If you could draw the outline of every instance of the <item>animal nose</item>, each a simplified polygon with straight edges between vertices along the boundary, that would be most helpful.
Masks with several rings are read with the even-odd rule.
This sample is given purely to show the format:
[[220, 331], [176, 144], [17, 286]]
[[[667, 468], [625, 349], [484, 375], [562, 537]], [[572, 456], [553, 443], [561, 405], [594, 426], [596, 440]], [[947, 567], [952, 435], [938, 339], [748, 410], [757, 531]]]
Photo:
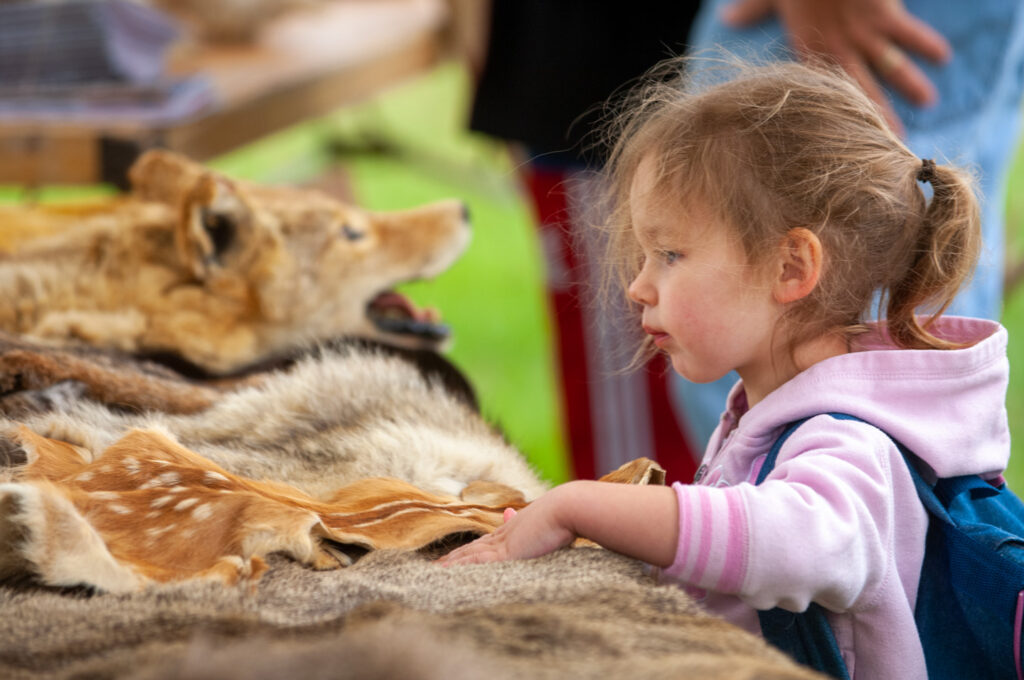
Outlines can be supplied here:
[[471, 215], [469, 207], [465, 202], [462, 202], [461, 207], [461, 213], [463, 221], [468, 224], [471, 220]]

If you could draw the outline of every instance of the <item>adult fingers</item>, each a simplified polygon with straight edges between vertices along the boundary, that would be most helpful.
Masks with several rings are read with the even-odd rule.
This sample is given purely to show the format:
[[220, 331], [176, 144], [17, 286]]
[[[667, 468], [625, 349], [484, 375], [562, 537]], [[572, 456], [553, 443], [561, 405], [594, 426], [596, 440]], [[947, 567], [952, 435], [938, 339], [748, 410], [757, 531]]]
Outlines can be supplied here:
[[884, 91], [869, 66], [856, 50], [849, 49], [841, 49], [833, 52], [834, 57], [839, 65], [855, 80], [868, 97], [874, 101], [892, 129], [902, 135], [904, 131], [903, 126]]
[[737, 0], [721, 9], [720, 19], [729, 26], [738, 27], [743, 27], [755, 24], [764, 19], [774, 11], [775, 7], [774, 0]]
[[880, 41], [877, 45], [872, 46], [869, 50], [874, 71], [895, 90], [899, 92], [916, 105], [923, 106], [934, 104], [938, 97], [935, 86], [919, 67], [908, 57], [904, 51], [891, 42]]
[[904, 11], [887, 23], [887, 30], [891, 38], [912, 53], [919, 54], [925, 58], [937, 63], [947, 63], [952, 56], [952, 47], [944, 36], [922, 20], [908, 12]]

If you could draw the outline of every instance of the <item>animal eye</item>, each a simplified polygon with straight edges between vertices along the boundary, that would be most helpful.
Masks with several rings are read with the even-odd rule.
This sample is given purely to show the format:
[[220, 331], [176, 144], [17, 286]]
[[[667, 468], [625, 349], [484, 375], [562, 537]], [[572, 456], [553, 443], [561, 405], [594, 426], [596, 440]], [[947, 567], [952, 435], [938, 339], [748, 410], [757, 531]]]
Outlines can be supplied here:
[[345, 222], [342, 227], [342, 233], [345, 238], [350, 241], [356, 241], [361, 239], [364, 237], [365, 233], [354, 228]]

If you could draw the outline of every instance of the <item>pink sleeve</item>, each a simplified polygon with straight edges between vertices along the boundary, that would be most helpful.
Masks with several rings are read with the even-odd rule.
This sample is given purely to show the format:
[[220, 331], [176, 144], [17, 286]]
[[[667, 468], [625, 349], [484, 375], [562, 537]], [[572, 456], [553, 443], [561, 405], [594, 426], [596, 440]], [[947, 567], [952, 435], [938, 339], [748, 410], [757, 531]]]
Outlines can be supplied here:
[[902, 463], [897, 450], [884, 435], [862, 423], [825, 419], [806, 423], [782, 448], [776, 467], [764, 483], [758, 486], [743, 482], [727, 488], [674, 484], [679, 510], [679, 536], [675, 561], [661, 573], [696, 587], [738, 596], [755, 608], [764, 609], [779, 605], [799, 612], [812, 600], [843, 611], [871, 594], [884, 577], [892, 544], [894, 507], [890, 467], [894, 457]]
[[748, 547], [748, 524], [742, 500], [735, 487], [719, 488], [681, 484], [677, 482], [672, 485], [676, 493], [679, 509], [679, 537], [676, 555], [672, 564], [662, 571], [663, 575], [701, 588], [728, 593], [736, 592], [740, 587], [747, 569]]

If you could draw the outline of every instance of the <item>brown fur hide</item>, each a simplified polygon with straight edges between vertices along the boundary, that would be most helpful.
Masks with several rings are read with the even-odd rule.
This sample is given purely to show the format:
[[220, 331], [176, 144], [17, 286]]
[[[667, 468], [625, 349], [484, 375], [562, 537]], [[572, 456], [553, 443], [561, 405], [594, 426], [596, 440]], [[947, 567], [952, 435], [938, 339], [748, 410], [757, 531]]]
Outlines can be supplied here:
[[251, 366], [244, 372], [230, 377], [212, 378], [204, 374], [188, 375], [186, 366], [175, 370], [161, 363], [142, 359], [122, 352], [82, 346], [52, 347], [0, 332], [0, 414], [15, 419], [35, 413], [68, 410], [76, 400], [84, 398], [101, 403], [115, 410], [131, 412], [160, 411], [173, 414], [197, 413], [209, 407], [227, 392], [258, 385], [269, 372], [289, 369], [302, 358], [348, 347], [363, 351], [375, 351], [402, 359], [417, 367], [424, 379], [435, 380], [443, 384], [447, 392], [476, 410], [478, 406], [474, 389], [462, 372], [439, 353], [428, 349], [411, 349], [352, 339], [342, 339], [296, 352], [267, 363]]
[[14, 418], [36, 412], [65, 409], [73, 399], [87, 398], [118, 408], [135, 411], [160, 410], [172, 413], [193, 413], [209, 407], [222, 393], [211, 383], [201, 385], [183, 378], [180, 374], [155, 363], [138, 360], [126, 354], [87, 348], [53, 348], [0, 332], [0, 413]]
[[[368, 349], [330, 350], [225, 395], [208, 408], [195, 414], [117, 413], [87, 399], [72, 399], [63, 410], [26, 415], [24, 429], [9, 420], [18, 441], [0, 437], [0, 458], [20, 480], [0, 485], [0, 545], [5, 547], [0, 569], [9, 579], [0, 586], [0, 678], [66, 678], [401, 678], [405, 679], [610, 677], [810, 680], [819, 676], [797, 667], [755, 637], [705, 613], [678, 587], [657, 585], [639, 563], [604, 550], [581, 547], [526, 561], [442, 569], [430, 560], [468, 536], [462, 532], [417, 551], [387, 549], [383, 540], [347, 569], [310, 569], [317, 556], [344, 560], [361, 552], [360, 543], [341, 544], [315, 528], [339, 487], [381, 492], [367, 477], [385, 474], [403, 479], [401, 503], [442, 496], [442, 503], [426, 512], [381, 512], [378, 539], [406, 535], [387, 522], [415, 518], [459, 524], [496, 524], [507, 499], [481, 495], [514, 487], [530, 499], [543, 490], [516, 452], [464, 402], [405, 361]], [[230, 559], [217, 561], [220, 548], [242, 540], [249, 509], [265, 511], [271, 530]], [[221, 516], [221, 535], [183, 533], [206, 520], [202, 494], [209, 504], [229, 495], [242, 509]], [[105, 529], [86, 524], [35, 543], [41, 549], [23, 551], [62, 517], [90, 518]], [[112, 554], [138, 557], [141, 551], [151, 573], [124, 579]], [[661, 483], [658, 470], [645, 465], [616, 480], [628, 483]], [[39, 587], [39, 582], [98, 584], [98, 574], [123, 590]], [[362, 532], [365, 507], [348, 506], [338, 518]], [[213, 578], [163, 581], [186, 566]], [[95, 551], [110, 554], [109, 573], [82, 557]], [[450, 509], [471, 506], [468, 519], [443, 517]], [[53, 501], [47, 510], [26, 512], [40, 498]], [[291, 518], [299, 520], [276, 536], [274, 529]], [[67, 489], [58, 491], [51, 480], [68, 480]], [[352, 495], [349, 503], [376, 502]]]

